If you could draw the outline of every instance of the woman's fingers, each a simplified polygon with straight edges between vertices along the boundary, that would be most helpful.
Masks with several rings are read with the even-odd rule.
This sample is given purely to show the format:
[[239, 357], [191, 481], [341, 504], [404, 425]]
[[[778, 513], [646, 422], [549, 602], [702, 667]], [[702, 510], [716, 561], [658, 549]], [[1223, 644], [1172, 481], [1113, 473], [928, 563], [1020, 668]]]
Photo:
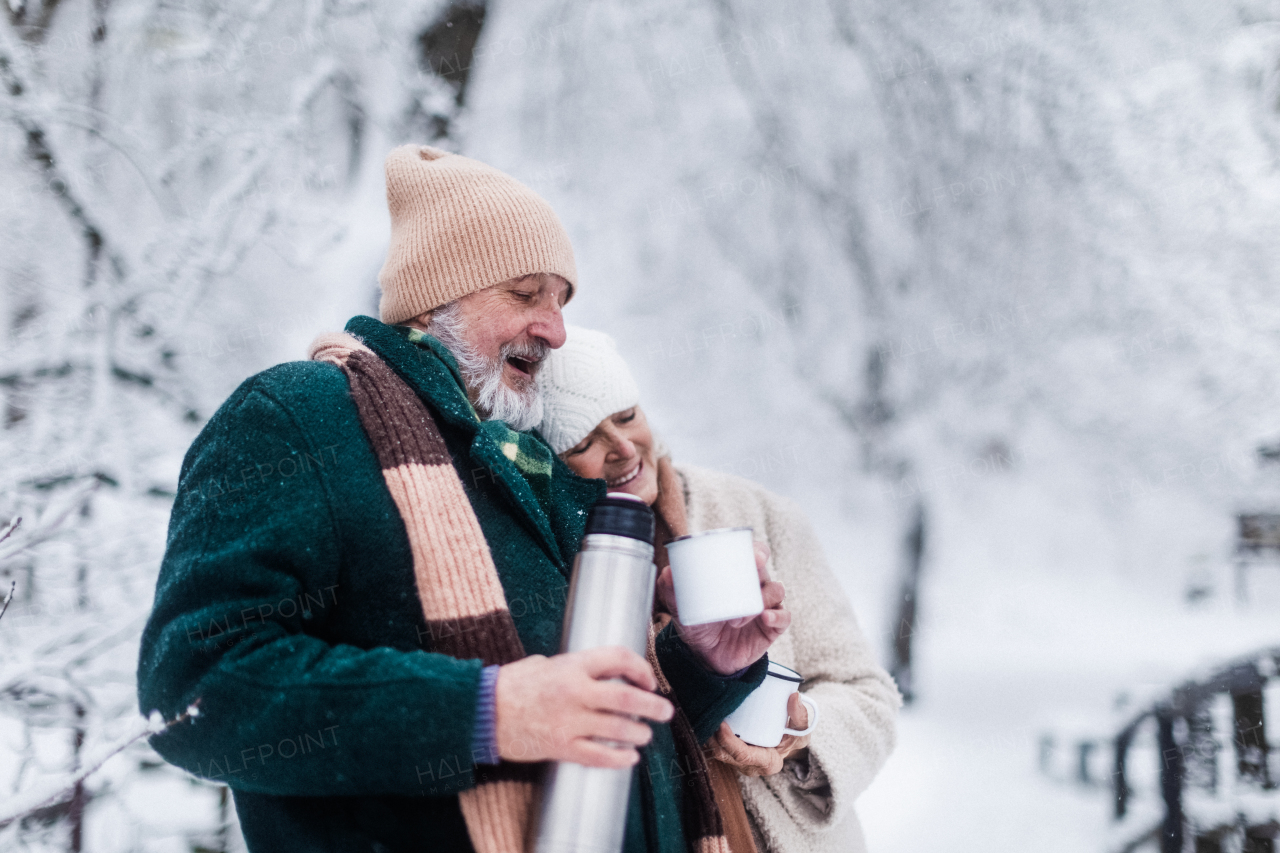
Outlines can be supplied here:
[[756, 540], [753, 544], [755, 553], [756, 563], [759, 579], [763, 582], [769, 581], [769, 575], [766, 568], [767, 561], [771, 555], [771, 550], [769, 544]]
[[795, 692], [789, 698], [787, 707], [789, 720], [788, 727], [798, 730], [803, 730], [808, 727], [808, 711], [807, 707], [800, 699], [800, 692]]
[[764, 604], [766, 610], [777, 607], [785, 599], [785, 587], [781, 582], [775, 581], [767, 581], [761, 585], [761, 593]]
[[658, 598], [667, 611], [678, 618], [674, 588], [672, 569], [668, 566], [661, 571], [657, 580], [657, 592]]
[[731, 761], [743, 761], [747, 756], [748, 745], [736, 736], [728, 722], [723, 722], [715, 737], [715, 743]]
[[713, 741], [715, 757], [721, 761], [728, 764], [744, 775], [751, 776], [771, 775], [781, 769], [781, 758], [775, 749], [754, 746], [747, 744], [733, 734], [727, 723], [723, 723]]
[[789, 626], [791, 619], [791, 613], [784, 609], [766, 610], [760, 617], [763, 625], [772, 635], [775, 638], [786, 630]]

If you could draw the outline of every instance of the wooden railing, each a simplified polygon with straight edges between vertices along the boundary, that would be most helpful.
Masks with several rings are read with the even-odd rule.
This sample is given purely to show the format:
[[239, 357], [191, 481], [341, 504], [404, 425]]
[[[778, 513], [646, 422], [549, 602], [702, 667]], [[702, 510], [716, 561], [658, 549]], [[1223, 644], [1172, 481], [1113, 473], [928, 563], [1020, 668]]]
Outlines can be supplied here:
[[[1118, 853], [1158, 849], [1164, 853], [1276, 853], [1276, 839], [1280, 834], [1280, 749], [1273, 748], [1268, 740], [1267, 715], [1275, 725], [1280, 711], [1280, 646], [1228, 664], [1205, 679], [1184, 684], [1128, 721], [1111, 740], [1111, 787], [1115, 820], [1122, 840]], [[1135, 768], [1129, 760], [1137, 744], [1154, 736], [1157, 766], [1155, 791], [1142, 791], [1134, 785]], [[1142, 809], [1143, 817], [1133, 807], [1136, 796], [1157, 794], [1161, 810]], [[1087, 749], [1081, 744], [1081, 777], [1087, 780]], [[1268, 693], [1277, 707], [1268, 712]], [[1152, 826], [1152, 817], [1163, 812]]]
[[1266, 560], [1274, 562], [1280, 558], [1280, 513], [1267, 512], [1240, 514], [1236, 516], [1237, 526], [1237, 536], [1235, 552], [1235, 595], [1238, 604], [1245, 605], [1248, 601], [1247, 573], [1254, 564]]

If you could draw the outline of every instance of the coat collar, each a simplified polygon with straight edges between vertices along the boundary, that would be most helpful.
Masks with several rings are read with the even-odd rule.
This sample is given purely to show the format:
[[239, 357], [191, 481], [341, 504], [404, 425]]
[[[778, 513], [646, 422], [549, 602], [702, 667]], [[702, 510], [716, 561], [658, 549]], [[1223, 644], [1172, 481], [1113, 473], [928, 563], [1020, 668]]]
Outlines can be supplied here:
[[356, 316], [347, 323], [346, 331], [358, 337], [390, 366], [432, 410], [441, 421], [471, 437], [469, 465], [486, 468], [510, 507], [547, 553], [565, 572], [578, 548], [587, 509], [605, 493], [604, 482], [580, 478], [555, 457], [536, 432], [518, 433], [495, 421], [482, 422], [467, 397], [457, 363], [451, 353], [434, 337], [422, 336], [412, 343], [401, 330], [367, 316]]
[[480, 421], [465, 392], [465, 387], [455, 359], [449, 351], [433, 337], [425, 336], [426, 347], [414, 344], [395, 328], [366, 315], [352, 317], [344, 329], [359, 338], [376, 353], [449, 425], [473, 435], [480, 427]]

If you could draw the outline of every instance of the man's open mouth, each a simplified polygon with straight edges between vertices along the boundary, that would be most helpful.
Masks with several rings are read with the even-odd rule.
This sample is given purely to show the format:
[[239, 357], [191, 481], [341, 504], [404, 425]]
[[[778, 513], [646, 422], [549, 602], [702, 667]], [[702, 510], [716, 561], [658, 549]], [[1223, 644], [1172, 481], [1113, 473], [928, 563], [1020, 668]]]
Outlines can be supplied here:
[[524, 375], [531, 377], [535, 374], [540, 364], [540, 361], [534, 361], [512, 356], [506, 359], [506, 363], [518, 372]]
[[606, 481], [608, 487], [615, 488], [624, 485], [637, 477], [643, 468], [643, 461], [641, 460], [632, 471], [616, 479]]

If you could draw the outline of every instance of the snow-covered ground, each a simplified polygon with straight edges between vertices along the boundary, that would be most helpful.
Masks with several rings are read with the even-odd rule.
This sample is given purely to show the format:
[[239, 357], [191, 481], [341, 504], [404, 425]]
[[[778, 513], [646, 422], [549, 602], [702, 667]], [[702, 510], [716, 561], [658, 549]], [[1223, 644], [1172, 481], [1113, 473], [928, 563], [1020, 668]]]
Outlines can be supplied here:
[[[858, 803], [870, 849], [887, 853], [919, 851], [1017, 850], [1033, 841], [1037, 851], [1110, 850], [1114, 845], [1110, 792], [1106, 787], [1084, 788], [1070, 779], [1074, 766], [1073, 738], [1109, 738], [1150, 699], [1222, 661], [1275, 645], [1280, 589], [1280, 566], [1262, 566], [1253, 575], [1254, 602], [1246, 609], [1237, 608], [1228, 594], [1193, 607], [1174, 597], [1161, 598], [1146, 587], [1085, 570], [1048, 577], [1019, 563], [994, 566], [960, 545], [932, 566], [919, 645], [920, 696], [901, 716], [897, 752]], [[1157, 815], [1154, 783], [1158, 760], [1151, 750], [1131, 755], [1131, 784], [1142, 779], [1133, 807], [1135, 813]], [[1046, 734], [1058, 739], [1051, 779], [1039, 770], [1041, 740]], [[1105, 783], [1110, 767], [1110, 752], [1103, 746], [1092, 765]], [[1149, 828], [1141, 819], [1127, 821], [1126, 840]], [[977, 586], [970, 579], [980, 571], [985, 581]]]

